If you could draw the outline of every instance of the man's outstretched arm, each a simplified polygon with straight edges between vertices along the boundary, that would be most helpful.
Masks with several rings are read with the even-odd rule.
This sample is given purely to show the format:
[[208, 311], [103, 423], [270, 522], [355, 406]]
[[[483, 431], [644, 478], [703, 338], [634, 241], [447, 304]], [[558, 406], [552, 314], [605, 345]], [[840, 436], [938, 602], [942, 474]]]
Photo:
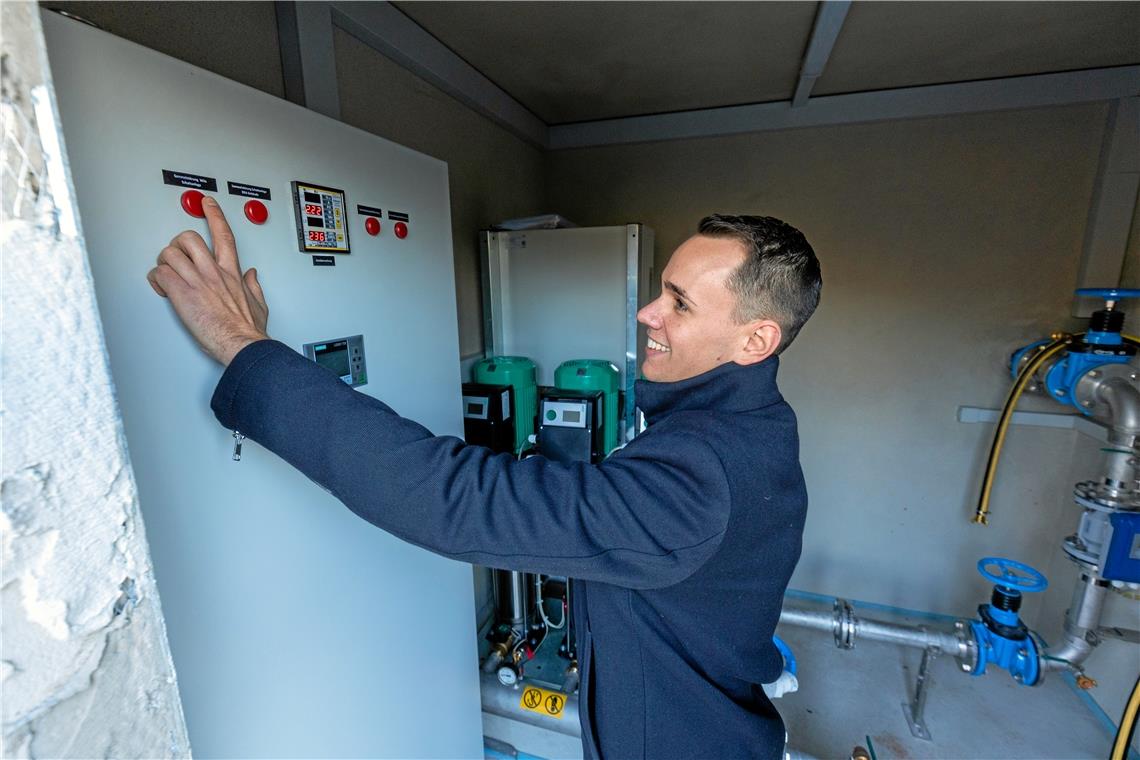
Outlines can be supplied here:
[[213, 249], [195, 232], [182, 232], [162, 252], [148, 279], [158, 295], [165, 296], [202, 348], [228, 368], [211, 403], [220, 421], [277, 453], [370, 522], [410, 542], [454, 558], [504, 568], [567, 575], [634, 587], [660, 587], [681, 581], [703, 563], [719, 545], [727, 523], [730, 497], [722, 465], [706, 444], [686, 434], [661, 432], [635, 441], [601, 465], [561, 464], [537, 457], [522, 462], [449, 437], [438, 437], [369, 396], [352, 390], [331, 373], [279, 343], [266, 339], [267, 304], [254, 270], [242, 273], [232, 232], [215, 200], [203, 201]]
[[730, 499], [723, 466], [708, 446], [688, 433], [663, 431], [638, 439], [600, 465], [555, 463], [540, 456], [521, 461], [451, 437], [437, 436], [372, 397], [352, 390], [332, 373], [276, 341], [261, 341], [245, 348], [225, 372], [211, 404], [222, 425], [237, 429], [289, 462], [365, 519], [407, 541], [455, 559], [503, 568], [572, 576], [636, 588], [663, 587], [677, 583], [695, 571], [718, 547], [727, 523]]

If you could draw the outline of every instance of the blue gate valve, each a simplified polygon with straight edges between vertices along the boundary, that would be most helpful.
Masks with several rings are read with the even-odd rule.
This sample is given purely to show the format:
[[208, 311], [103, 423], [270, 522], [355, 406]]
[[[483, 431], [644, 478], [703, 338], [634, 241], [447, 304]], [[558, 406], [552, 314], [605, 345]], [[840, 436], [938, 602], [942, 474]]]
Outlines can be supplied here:
[[1030, 566], [1006, 558], [988, 557], [979, 560], [977, 567], [982, 576], [995, 584], [990, 603], [979, 606], [980, 621], [969, 621], [977, 647], [977, 660], [971, 674], [977, 676], [985, 673], [987, 665], [991, 663], [1010, 672], [1015, 681], [1028, 686], [1037, 685], [1041, 680], [1040, 655], [1038, 643], [1018, 615], [1023, 593], [1042, 592], [1049, 584], [1044, 575]]
[[[1076, 401], [1074, 391], [1081, 378], [1096, 367], [1108, 364], [1128, 364], [1136, 352], [1136, 348], [1124, 342], [1121, 334], [1126, 314], [1115, 307], [1120, 300], [1140, 297], [1140, 289], [1104, 288], [1084, 288], [1074, 291], [1079, 297], [1104, 299], [1105, 306], [1091, 315], [1086, 333], [1069, 347], [1062, 358], [1054, 363], [1045, 373], [1044, 384], [1051, 397], [1058, 402], [1072, 406], [1087, 416], [1090, 412]], [[1018, 349], [1011, 358], [1011, 373], [1016, 379], [1024, 357], [1049, 342], [1038, 341]]]

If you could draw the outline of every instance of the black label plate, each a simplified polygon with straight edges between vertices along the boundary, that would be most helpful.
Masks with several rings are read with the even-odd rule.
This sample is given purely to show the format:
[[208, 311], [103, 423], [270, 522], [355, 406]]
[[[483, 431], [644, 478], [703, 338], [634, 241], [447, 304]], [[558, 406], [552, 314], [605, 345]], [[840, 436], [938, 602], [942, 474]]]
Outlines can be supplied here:
[[229, 194], [239, 196], [267, 200], [271, 200], [271, 193], [269, 188], [262, 187], [243, 183], [228, 181], [227, 184]]
[[312, 255], [312, 262], [314, 266], [336, 266], [336, 257], [332, 255]]
[[163, 179], [165, 184], [215, 192], [219, 189], [215, 178], [191, 174], [188, 173], [162, 169]]

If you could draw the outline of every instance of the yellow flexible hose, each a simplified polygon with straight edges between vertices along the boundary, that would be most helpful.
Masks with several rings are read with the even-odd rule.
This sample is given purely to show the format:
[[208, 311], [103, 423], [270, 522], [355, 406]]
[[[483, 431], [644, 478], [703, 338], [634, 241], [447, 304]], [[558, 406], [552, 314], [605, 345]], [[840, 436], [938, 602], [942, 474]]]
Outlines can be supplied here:
[[1018, 401], [1026, 386], [1036, 371], [1048, 360], [1071, 344], [1072, 336], [1063, 335], [1046, 346], [1033, 357], [1018, 375], [1003, 406], [988, 457], [978, 505], [973, 519], [974, 523], [987, 525], [990, 498], [1005, 437]]
[[[1003, 407], [988, 458], [978, 505], [972, 522], [984, 525], [988, 524], [989, 503], [999, 461], [1006, 434], [1018, 401], [1026, 386], [1036, 371], [1050, 358], [1071, 345], [1072, 341], [1083, 336], [1083, 332], [1075, 335], [1062, 334], [1036, 354], [1019, 374], [1012, 387]], [[1140, 338], [1132, 335], [1122, 335], [1123, 341], [1140, 347]]]
[[1124, 760], [1128, 751], [1128, 746], [1137, 721], [1137, 716], [1140, 711], [1140, 677], [1138, 677], [1121, 719], [1110, 756], [1110, 760]]

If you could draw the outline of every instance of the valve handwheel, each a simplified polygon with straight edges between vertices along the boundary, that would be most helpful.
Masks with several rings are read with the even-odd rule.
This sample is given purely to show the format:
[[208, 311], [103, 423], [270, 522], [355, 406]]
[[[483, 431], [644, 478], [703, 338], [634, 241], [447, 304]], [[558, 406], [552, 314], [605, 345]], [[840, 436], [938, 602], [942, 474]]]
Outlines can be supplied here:
[[1104, 288], [1080, 288], [1075, 291], [1076, 295], [1085, 297], [1100, 298], [1115, 301], [1126, 298], [1140, 298], [1140, 289]]
[[[1047, 588], [1048, 582], [1045, 576], [1037, 570], [1025, 564], [1010, 559], [995, 557], [987, 557], [980, 560], [977, 565], [978, 571], [983, 577], [999, 586], [1024, 592], [1040, 592]], [[990, 567], [996, 568], [997, 572], [990, 571]]]

